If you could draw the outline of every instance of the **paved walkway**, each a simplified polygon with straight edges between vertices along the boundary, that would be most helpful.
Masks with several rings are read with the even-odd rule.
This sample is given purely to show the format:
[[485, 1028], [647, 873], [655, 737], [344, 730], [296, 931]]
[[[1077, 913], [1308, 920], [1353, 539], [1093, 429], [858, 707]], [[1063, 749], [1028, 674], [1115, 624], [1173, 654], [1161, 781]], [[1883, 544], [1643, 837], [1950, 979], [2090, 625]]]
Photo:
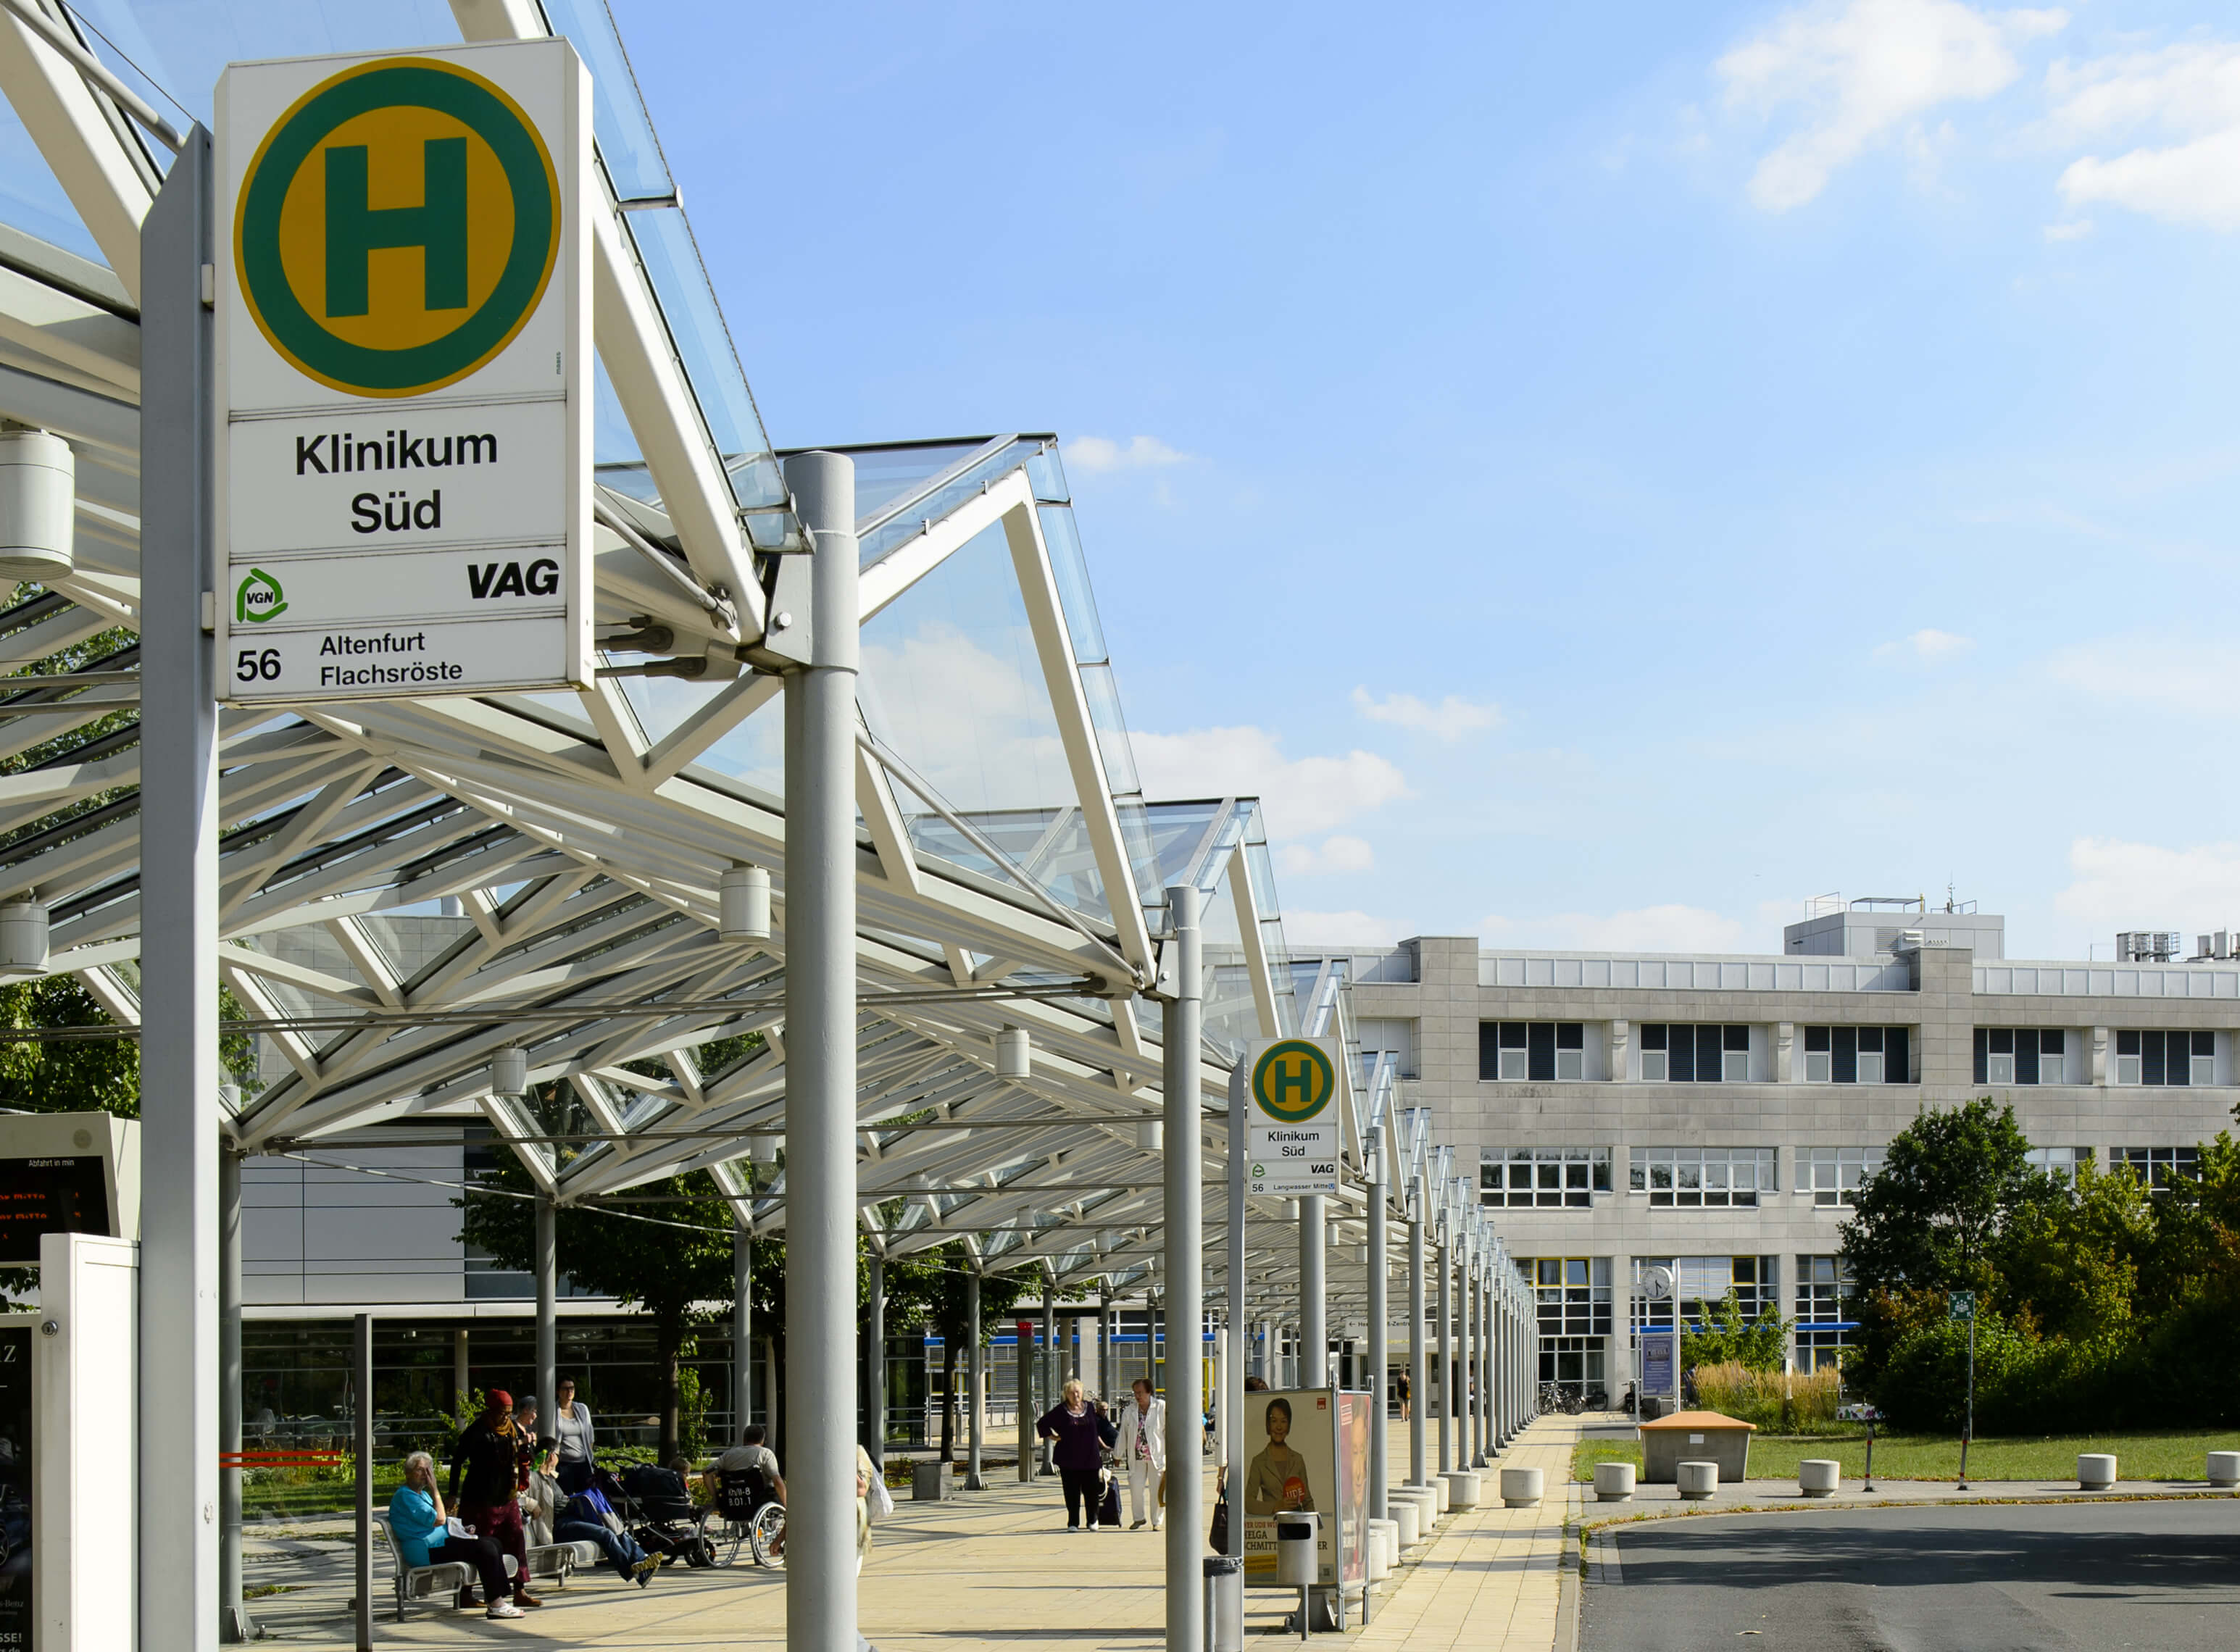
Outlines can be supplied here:
[[[1163, 1538], [1149, 1530], [1067, 1535], [1056, 1481], [1021, 1485], [1008, 1470], [986, 1490], [941, 1504], [903, 1502], [882, 1526], [858, 1586], [862, 1631], [883, 1652], [974, 1652], [983, 1649], [1061, 1645], [1070, 1652], [1156, 1652], [1163, 1643]], [[1563, 1481], [1578, 1420], [1550, 1417], [1535, 1424], [1501, 1461], [1545, 1469], [1550, 1496], [1537, 1510], [1490, 1509], [1451, 1516], [1445, 1529], [1379, 1590], [1370, 1625], [1343, 1637], [1367, 1647], [1519, 1649], [1547, 1652], [1555, 1645], [1563, 1525], [1577, 1495]], [[377, 1610], [374, 1635], [381, 1645], [463, 1647], [511, 1642], [548, 1647], [778, 1648], [785, 1633], [783, 1575], [743, 1565], [726, 1570], [667, 1569], [643, 1592], [603, 1571], [583, 1575], [522, 1622], [490, 1622], [480, 1614], [414, 1609], [404, 1624]], [[250, 1603], [271, 1635], [286, 1642], [336, 1649], [350, 1647], [348, 1522], [327, 1520], [288, 1532], [252, 1529], [244, 1554], [247, 1585], [283, 1589]], [[1295, 1599], [1281, 1591], [1253, 1589], [1246, 1593], [1248, 1641], [1270, 1646]], [[1396, 1424], [1390, 1442], [1396, 1478], [1406, 1478], [1406, 1426]], [[388, 1558], [376, 1552], [376, 1607], [391, 1599]]]
[[[1403, 1648], [1419, 1652], [1468, 1648], [1473, 1652], [1552, 1652], [1559, 1622], [1565, 1524], [1577, 1514], [1577, 1488], [1568, 1482], [1571, 1453], [1581, 1430], [1581, 1419], [1552, 1415], [1533, 1422], [1485, 1474], [1485, 1495], [1479, 1509], [1453, 1515], [1417, 1563], [1403, 1571], [1356, 1642], [1362, 1648]], [[1537, 1509], [1508, 1509], [1497, 1495], [1500, 1467], [1539, 1467], [1544, 1471], [1545, 1495]]]

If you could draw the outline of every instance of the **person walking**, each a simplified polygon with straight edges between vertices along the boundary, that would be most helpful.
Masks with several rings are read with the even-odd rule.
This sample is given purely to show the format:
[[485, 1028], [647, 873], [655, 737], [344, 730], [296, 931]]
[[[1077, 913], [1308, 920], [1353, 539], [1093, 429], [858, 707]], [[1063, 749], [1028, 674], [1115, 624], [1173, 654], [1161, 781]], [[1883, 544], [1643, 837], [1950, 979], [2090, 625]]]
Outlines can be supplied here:
[[484, 1412], [459, 1434], [451, 1455], [449, 1493], [463, 1522], [497, 1544], [501, 1553], [512, 1555], [517, 1566], [513, 1601], [517, 1607], [535, 1608], [543, 1603], [527, 1589], [528, 1562], [521, 1507], [517, 1499], [519, 1458], [510, 1395], [503, 1390], [490, 1390]]
[[[1037, 1436], [1055, 1441], [1053, 1456], [1060, 1473], [1068, 1515], [1067, 1531], [1097, 1530], [1103, 1442], [1098, 1416], [1086, 1402], [1082, 1383], [1076, 1378], [1063, 1383], [1061, 1402], [1037, 1421]], [[1084, 1502], [1087, 1515], [1085, 1529], [1081, 1519]]]
[[[460, 1535], [448, 1532], [449, 1516], [443, 1495], [436, 1489], [433, 1460], [426, 1452], [414, 1452], [405, 1458], [403, 1482], [391, 1498], [387, 1513], [400, 1564], [409, 1569], [457, 1562], [471, 1566], [480, 1577], [490, 1619], [521, 1618], [523, 1610], [506, 1601], [507, 1584], [500, 1547], [485, 1533]], [[460, 1590], [459, 1605], [473, 1604], [471, 1589]]]
[[1404, 1369], [1397, 1374], [1397, 1392], [1399, 1407], [1399, 1418], [1403, 1421], [1410, 1420], [1411, 1400], [1411, 1375]]
[[576, 1399], [576, 1383], [570, 1379], [562, 1378], [556, 1384], [554, 1413], [546, 1429], [560, 1442], [556, 1475], [562, 1489], [571, 1495], [590, 1487], [594, 1462], [594, 1429], [589, 1408]]
[[1167, 1467], [1165, 1437], [1165, 1402], [1157, 1397], [1148, 1379], [1137, 1378], [1132, 1385], [1133, 1402], [1122, 1408], [1116, 1450], [1126, 1474], [1130, 1529], [1140, 1529], [1149, 1523], [1157, 1531], [1163, 1523], [1163, 1511], [1157, 1497]]

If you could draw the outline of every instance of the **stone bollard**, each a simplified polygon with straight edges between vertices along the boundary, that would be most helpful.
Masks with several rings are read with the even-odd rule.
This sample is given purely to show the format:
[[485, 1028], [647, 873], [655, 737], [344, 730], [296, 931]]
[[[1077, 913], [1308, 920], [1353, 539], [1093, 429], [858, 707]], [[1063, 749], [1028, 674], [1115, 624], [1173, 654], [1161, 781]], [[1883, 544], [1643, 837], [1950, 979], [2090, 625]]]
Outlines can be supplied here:
[[1461, 1512], [1474, 1509], [1479, 1502], [1482, 1489], [1480, 1474], [1475, 1470], [1447, 1470], [1442, 1476], [1448, 1491], [1447, 1505], [1451, 1511]]
[[1597, 1501], [1604, 1502], [1627, 1502], [1631, 1500], [1636, 1488], [1637, 1469], [1631, 1462], [1603, 1462], [1595, 1465], [1593, 1482]]
[[1799, 1461], [1798, 1477], [1801, 1493], [1807, 1497], [1827, 1497], [1834, 1495], [1840, 1486], [1841, 1463], [1835, 1460], [1807, 1460]]
[[1536, 1506], [1541, 1502], [1544, 1489], [1544, 1469], [1538, 1468], [1504, 1468], [1500, 1470], [1500, 1490], [1503, 1506], [1510, 1508], [1524, 1508]]
[[2210, 1485], [2217, 1489], [2240, 1488], [2240, 1451], [2220, 1451], [2208, 1453], [2206, 1477]]
[[2091, 1491], [2107, 1490], [2113, 1487], [2117, 1478], [2117, 1457], [2111, 1454], [2081, 1454], [2077, 1459], [2077, 1475], [2081, 1489]]
[[1397, 1529], [1399, 1547], [1403, 1549], [1415, 1546], [1422, 1537], [1422, 1512], [1419, 1500], [1395, 1492], [1388, 1495], [1388, 1505]]
[[1370, 1582], [1380, 1581], [1399, 1564], [1398, 1528], [1396, 1521], [1371, 1519], [1369, 1522], [1370, 1542], [1367, 1551], [1370, 1565]]
[[1711, 1461], [1683, 1461], [1676, 1465], [1678, 1495], [1683, 1500], [1702, 1500], [1710, 1497], [1719, 1488], [1718, 1464]]

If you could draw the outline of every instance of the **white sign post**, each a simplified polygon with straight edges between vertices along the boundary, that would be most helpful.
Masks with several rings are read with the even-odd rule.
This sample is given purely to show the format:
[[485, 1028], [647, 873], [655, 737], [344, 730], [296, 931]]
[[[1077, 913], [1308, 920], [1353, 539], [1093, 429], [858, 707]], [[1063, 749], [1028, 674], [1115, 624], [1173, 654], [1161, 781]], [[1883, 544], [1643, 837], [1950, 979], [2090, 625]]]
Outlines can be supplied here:
[[312, 58], [230, 65], [217, 94], [217, 529], [222, 574], [215, 603], [223, 697], [237, 704], [585, 688], [593, 674], [589, 403], [592, 375], [586, 183], [590, 177], [590, 77], [570, 43], [556, 38], [437, 49], [387, 57]]
[[1332, 1040], [1296, 1038], [1255, 1042], [1247, 1051], [1246, 1192], [1254, 1196], [1296, 1196], [1337, 1193], [1342, 1141], [1337, 1064], [1343, 1054]]

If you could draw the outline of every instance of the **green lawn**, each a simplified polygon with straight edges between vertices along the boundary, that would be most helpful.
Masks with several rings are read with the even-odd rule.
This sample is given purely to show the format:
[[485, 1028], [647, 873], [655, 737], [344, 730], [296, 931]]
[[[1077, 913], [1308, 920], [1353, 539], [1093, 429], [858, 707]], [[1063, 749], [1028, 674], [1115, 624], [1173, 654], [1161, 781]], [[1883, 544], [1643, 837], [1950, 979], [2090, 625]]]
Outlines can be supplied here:
[[[2206, 1452], [2240, 1449], [2240, 1436], [2232, 1432], [2203, 1430], [2158, 1435], [2114, 1434], [2071, 1436], [1977, 1438], [1970, 1449], [1969, 1467], [1970, 1480], [2072, 1481], [2077, 1455], [2087, 1452], [2115, 1453], [2121, 1477], [2132, 1480], [2199, 1481], [2204, 1476]], [[1865, 1467], [1866, 1437], [1863, 1430], [1807, 1437], [1756, 1435], [1750, 1452], [1750, 1474], [1753, 1479], [1793, 1479], [1801, 1458], [1834, 1458], [1841, 1462], [1846, 1480], [1860, 1477]], [[1960, 1447], [1956, 1438], [1879, 1433], [1875, 1442], [1874, 1472], [1877, 1480], [1932, 1480], [1957, 1478]], [[1594, 1464], [1603, 1462], [1642, 1462], [1641, 1447], [1633, 1441], [1589, 1439], [1575, 1446], [1571, 1468], [1576, 1481], [1590, 1482]]]

